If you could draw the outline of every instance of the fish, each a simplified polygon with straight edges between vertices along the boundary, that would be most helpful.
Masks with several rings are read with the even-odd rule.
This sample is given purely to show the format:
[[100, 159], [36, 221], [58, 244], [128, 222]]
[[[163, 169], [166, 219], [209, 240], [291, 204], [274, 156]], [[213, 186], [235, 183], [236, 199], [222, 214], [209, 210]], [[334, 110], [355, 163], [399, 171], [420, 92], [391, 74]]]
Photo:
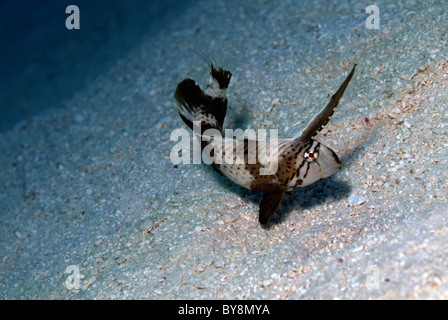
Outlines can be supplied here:
[[251, 190], [264, 192], [259, 207], [259, 221], [260, 225], [266, 225], [276, 212], [286, 192], [290, 192], [298, 188], [307, 186], [335, 174], [342, 168], [342, 164], [336, 153], [330, 148], [314, 139], [317, 134], [329, 121], [355, 72], [356, 64], [337, 91], [331, 97], [327, 104], [308, 124], [303, 131], [292, 138], [274, 138], [267, 139], [261, 143], [260, 139], [245, 137], [237, 139], [229, 138], [218, 138], [222, 133], [228, 104], [227, 93], [232, 73], [221, 67], [215, 67], [213, 63], [209, 63], [210, 71], [209, 81], [204, 90], [192, 79], [188, 78], [179, 83], [174, 93], [176, 108], [182, 120], [195, 134], [201, 145], [202, 151], [208, 150], [210, 155], [209, 162], [215, 170], [240, 186]]

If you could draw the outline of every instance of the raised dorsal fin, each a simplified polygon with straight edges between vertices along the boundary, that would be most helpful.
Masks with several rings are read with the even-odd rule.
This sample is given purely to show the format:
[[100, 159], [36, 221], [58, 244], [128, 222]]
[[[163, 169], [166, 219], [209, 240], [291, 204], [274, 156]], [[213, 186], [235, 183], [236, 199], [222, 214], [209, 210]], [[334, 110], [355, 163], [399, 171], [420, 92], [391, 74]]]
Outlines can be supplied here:
[[326, 106], [308, 125], [299, 136], [297, 136], [294, 138], [303, 141], [307, 141], [320, 131], [327, 123], [334, 112], [334, 109], [338, 106], [339, 101], [346, 89], [354, 73], [355, 69], [357, 65], [355, 64], [351, 72], [337, 91], [331, 98], [329, 102]]

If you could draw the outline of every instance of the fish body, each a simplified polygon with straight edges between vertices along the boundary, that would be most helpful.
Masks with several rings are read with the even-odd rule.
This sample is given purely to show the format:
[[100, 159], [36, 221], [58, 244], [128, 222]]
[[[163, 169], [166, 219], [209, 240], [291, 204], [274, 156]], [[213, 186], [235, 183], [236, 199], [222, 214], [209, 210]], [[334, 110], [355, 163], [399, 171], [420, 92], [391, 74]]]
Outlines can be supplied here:
[[221, 68], [217, 69], [210, 63], [210, 80], [204, 91], [191, 79], [185, 79], [177, 86], [174, 96], [177, 103], [177, 109], [182, 119], [195, 133], [200, 142], [203, 151], [209, 151], [209, 161], [215, 170], [222, 174], [237, 184], [251, 190], [265, 192], [260, 204], [259, 219], [260, 224], [266, 224], [276, 211], [281, 202], [285, 192], [289, 192], [308, 185], [332, 175], [340, 170], [342, 164], [335, 152], [313, 138], [330, 119], [355, 71], [356, 64], [346, 79], [327, 105], [308, 125], [301, 134], [289, 139], [283, 138], [277, 139], [259, 140], [247, 138], [236, 139], [220, 138], [227, 109], [227, 100], [226, 93], [232, 73]]
[[[277, 150], [274, 155], [270, 155], [268, 151], [260, 150], [265, 147], [262, 144], [257, 151], [257, 161], [253, 163], [248, 162], [248, 156], [244, 158], [244, 164], [238, 164], [236, 160], [226, 163], [220, 164], [214, 159], [212, 163], [214, 168], [234, 182], [248, 189], [256, 191], [277, 191], [290, 192], [300, 187], [304, 187], [333, 174], [341, 169], [341, 162], [335, 153], [329, 148], [315, 140], [303, 141], [295, 139], [272, 139], [266, 141], [266, 149]], [[224, 153], [224, 158], [227, 153], [236, 154], [239, 143], [244, 144], [246, 153], [247, 147], [245, 146], [252, 141], [247, 141], [236, 140], [236, 145], [231, 149], [223, 147]], [[271, 174], [264, 174], [259, 170], [266, 167], [267, 162], [271, 167], [278, 168]]]

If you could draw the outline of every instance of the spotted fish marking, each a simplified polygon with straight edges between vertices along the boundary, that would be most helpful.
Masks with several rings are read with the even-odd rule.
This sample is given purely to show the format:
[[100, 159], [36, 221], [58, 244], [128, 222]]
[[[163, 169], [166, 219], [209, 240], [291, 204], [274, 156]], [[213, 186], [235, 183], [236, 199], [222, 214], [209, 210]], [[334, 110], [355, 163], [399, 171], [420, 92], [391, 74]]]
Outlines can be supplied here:
[[[265, 225], [277, 210], [285, 193], [311, 184], [334, 174], [341, 169], [341, 162], [334, 151], [312, 138], [326, 125], [333, 114], [354, 73], [356, 67], [356, 63], [350, 73], [326, 106], [307, 126], [299, 135], [289, 139], [269, 139], [263, 146], [246, 139], [237, 139], [230, 145], [221, 145], [223, 155], [212, 156], [212, 165], [214, 169], [239, 185], [252, 190], [265, 192], [260, 203], [259, 216], [259, 222]], [[221, 133], [227, 109], [227, 100], [226, 93], [231, 77], [231, 73], [223, 68], [216, 68], [210, 63], [210, 79], [204, 91], [191, 79], [186, 79], [179, 83], [174, 94], [177, 111], [184, 122], [193, 130], [193, 123], [199, 123], [201, 130], [196, 135], [200, 142], [202, 148], [214, 148], [223, 141], [208, 138], [204, 133], [207, 129], [215, 129]], [[244, 149], [242, 165], [235, 161], [228, 163], [216, 161], [218, 156], [223, 156], [230, 153], [234, 155], [240, 146]], [[262, 175], [261, 170], [265, 167], [266, 163], [275, 164], [277, 169], [275, 173]], [[279, 150], [273, 156], [266, 150]], [[255, 162], [248, 161], [251, 155], [255, 158]], [[249, 147], [255, 145], [256, 149]]]

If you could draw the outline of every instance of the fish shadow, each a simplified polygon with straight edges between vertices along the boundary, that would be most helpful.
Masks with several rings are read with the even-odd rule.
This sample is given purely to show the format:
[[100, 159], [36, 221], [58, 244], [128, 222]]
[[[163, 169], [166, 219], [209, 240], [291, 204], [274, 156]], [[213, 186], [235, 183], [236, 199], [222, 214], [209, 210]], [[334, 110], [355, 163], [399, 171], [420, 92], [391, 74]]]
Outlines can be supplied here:
[[[310, 209], [330, 201], [344, 198], [351, 193], [352, 189], [349, 184], [331, 176], [306, 187], [299, 188], [291, 192], [286, 193], [280, 206], [277, 211], [267, 224], [261, 227], [268, 229], [285, 221], [288, 216], [293, 212], [305, 209]], [[258, 208], [264, 193], [256, 191], [249, 190], [234, 183], [223, 175], [217, 172], [209, 165], [206, 173], [214, 177], [221, 186], [228, 191], [238, 195], [241, 198], [248, 200]], [[254, 214], [258, 217], [258, 209]]]
[[245, 130], [242, 128], [247, 128], [249, 123], [250, 123], [250, 114], [246, 108], [239, 105], [233, 107], [233, 109], [238, 110], [237, 112], [233, 110], [229, 112], [229, 116], [227, 117], [226, 126], [225, 124], [226, 129], [240, 129]]
[[[263, 193], [264, 192], [260, 192], [247, 189], [233, 182], [228, 178], [211, 167], [213, 166], [206, 166], [205, 170], [207, 175], [210, 179], [214, 179], [225, 191], [235, 194], [241, 198], [245, 199], [252, 203], [253, 203], [257, 208], [261, 200]], [[254, 214], [258, 215], [258, 209]]]
[[307, 209], [311, 209], [322, 204], [347, 197], [351, 193], [352, 188], [349, 184], [331, 176], [306, 187], [300, 188], [286, 194], [281, 204], [276, 213], [265, 227], [269, 229], [274, 226], [283, 222], [292, 212]]

